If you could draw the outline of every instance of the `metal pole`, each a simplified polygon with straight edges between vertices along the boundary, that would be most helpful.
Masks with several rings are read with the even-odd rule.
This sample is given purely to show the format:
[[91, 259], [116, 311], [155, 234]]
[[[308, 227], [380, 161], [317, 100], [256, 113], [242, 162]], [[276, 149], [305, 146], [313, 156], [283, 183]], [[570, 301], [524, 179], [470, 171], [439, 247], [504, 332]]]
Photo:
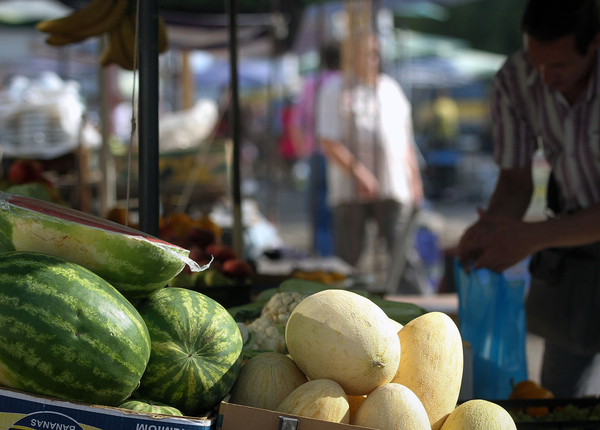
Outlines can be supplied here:
[[227, 0], [229, 23], [228, 27], [229, 35], [229, 44], [231, 103], [232, 108], [230, 117], [233, 143], [232, 166], [232, 180], [233, 218], [232, 245], [235, 252], [242, 258], [244, 257], [243, 230], [241, 203], [240, 155], [241, 134], [240, 129], [238, 78], [238, 70], [237, 61], [238, 57], [237, 44], [237, 0]]
[[139, 2], [138, 20], [139, 44], [138, 54], [139, 62], [139, 95], [138, 99], [139, 137], [139, 198], [140, 230], [155, 236], [159, 236], [159, 211], [160, 207], [159, 198], [159, 168], [158, 115], [159, 93], [158, 55], [158, 0], [144, 0]]

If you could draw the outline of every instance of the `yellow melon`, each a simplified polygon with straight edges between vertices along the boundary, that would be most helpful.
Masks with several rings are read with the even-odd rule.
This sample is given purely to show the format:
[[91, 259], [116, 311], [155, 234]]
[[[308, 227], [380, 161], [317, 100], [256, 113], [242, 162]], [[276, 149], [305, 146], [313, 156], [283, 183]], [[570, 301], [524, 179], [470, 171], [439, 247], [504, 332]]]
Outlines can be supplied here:
[[463, 365], [463, 351], [460, 333], [454, 321], [446, 314], [439, 312], [429, 312], [410, 321], [398, 333], [402, 350], [402, 355], [397, 372], [392, 381], [405, 386], [414, 392], [421, 401], [427, 412], [433, 429], [439, 429], [442, 424], [441, 420], [456, 407], [462, 381]]
[[289, 395], [277, 408], [277, 412], [313, 418], [326, 421], [349, 424], [349, 405], [347, 397], [341, 386], [332, 380], [322, 379], [316, 379], [308, 382], [300, 386]]
[[490, 401], [479, 399], [474, 399], [461, 404], [454, 409], [449, 415], [440, 430], [516, 430], [516, 424], [508, 412], [502, 407]]
[[297, 388], [308, 381], [306, 377], [289, 357], [283, 354], [275, 352], [264, 352], [253, 357], [243, 365], [231, 391], [231, 398], [229, 402], [264, 409], [275, 410], [283, 400]]
[[400, 359], [400, 343], [398, 334], [382, 309], [364, 296], [344, 290], [325, 290], [305, 298], [292, 312], [286, 326], [286, 342], [290, 355], [304, 374], [310, 379], [330, 379], [339, 383], [348, 395], [358, 396], [367, 394], [379, 386], [391, 381], [396, 373]]
[[402, 385], [394, 383], [389, 383], [377, 388], [367, 396], [365, 400], [358, 409], [351, 423], [355, 425], [383, 430], [430, 430], [431, 428], [427, 412], [418, 397], [409, 389]]

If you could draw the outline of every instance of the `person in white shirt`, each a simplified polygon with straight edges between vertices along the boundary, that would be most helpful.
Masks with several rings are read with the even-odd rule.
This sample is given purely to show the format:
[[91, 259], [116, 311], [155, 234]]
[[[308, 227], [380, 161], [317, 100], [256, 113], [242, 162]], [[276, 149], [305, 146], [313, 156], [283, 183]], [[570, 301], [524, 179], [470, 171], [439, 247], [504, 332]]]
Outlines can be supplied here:
[[[398, 83], [391, 77], [379, 71], [378, 39], [374, 35], [364, 38], [357, 48], [355, 68], [357, 79], [355, 85], [349, 85], [342, 74], [327, 81], [318, 94], [316, 128], [327, 162], [328, 201], [333, 214], [334, 249], [336, 254], [351, 265], [356, 266], [364, 248], [365, 226], [368, 219], [373, 218], [377, 223], [379, 234], [384, 237], [391, 256], [396, 240], [404, 233], [410, 219], [419, 208], [423, 197], [422, 183], [415, 148], [410, 104]], [[425, 294], [430, 293], [432, 289], [416, 250], [409, 246], [406, 263], [405, 281], [397, 292], [402, 293]]]

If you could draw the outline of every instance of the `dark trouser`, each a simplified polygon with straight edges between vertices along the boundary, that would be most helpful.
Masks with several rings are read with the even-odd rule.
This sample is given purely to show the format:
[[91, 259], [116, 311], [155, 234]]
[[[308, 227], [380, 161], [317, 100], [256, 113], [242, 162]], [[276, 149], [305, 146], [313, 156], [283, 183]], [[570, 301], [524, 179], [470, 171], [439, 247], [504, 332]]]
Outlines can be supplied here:
[[532, 275], [531, 284], [526, 303], [528, 330], [545, 339], [545, 350], [543, 358], [541, 383], [547, 388], [554, 392], [556, 397], [579, 397], [591, 394], [596, 395], [600, 394], [600, 306], [600, 242], [590, 245], [568, 248], [554, 248], [541, 251], [532, 257], [530, 267]]
[[358, 263], [364, 249], [366, 224], [368, 219], [375, 219], [379, 235], [385, 239], [388, 252], [391, 252], [398, 229], [402, 229], [401, 210], [401, 203], [389, 200], [370, 203], [355, 203], [341, 204], [333, 208], [334, 247], [336, 255], [355, 267]]
[[321, 152], [315, 151], [310, 157], [310, 170], [309, 203], [311, 223], [313, 230], [313, 251], [320, 256], [329, 256], [333, 255], [332, 213], [327, 203], [326, 159]]
[[[334, 247], [336, 255], [352, 266], [356, 267], [364, 249], [365, 241], [365, 227], [368, 219], [374, 219], [377, 225], [379, 235], [384, 238], [389, 255], [391, 255], [394, 248], [395, 241], [407, 227], [413, 208], [392, 200], [385, 200], [369, 203], [352, 203], [335, 206], [333, 210]], [[415, 246], [408, 246], [406, 253], [406, 263], [397, 292], [401, 294], [428, 294], [432, 292], [432, 287], [426, 272], [424, 264]]]
[[553, 392], [556, 398], [575, 398], [592, 395], [596, 396], [600, 394], [600, 354], [588, 355], [578, 355], [546, 341], [545, 344], [541, 376], [541, 385]]

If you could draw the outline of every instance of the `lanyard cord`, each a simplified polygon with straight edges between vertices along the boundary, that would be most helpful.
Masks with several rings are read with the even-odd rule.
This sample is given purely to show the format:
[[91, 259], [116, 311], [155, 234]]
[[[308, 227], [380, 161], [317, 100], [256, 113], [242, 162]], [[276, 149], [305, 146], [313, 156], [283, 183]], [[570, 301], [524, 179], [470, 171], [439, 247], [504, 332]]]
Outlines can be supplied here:
[[[126, 192], [126, 225], [129, 225], [129, 215], [131, 179], [132, 161], [132, 152], [134, 137], [137, 130], [137, 113], [135, 108], [136, 94], [136, 89], [138, 61], [138, 45], [139, 37], [138, 33], [139, 29], [139, 14], [136, 14], [135, 31], [134, 53], [133, 81], [131, 101], [131, 110], [132, 114], [131, 119], [131, 128], [128, 155], [127, 181]], [[137, 0], [136, 6], [136, 10], [139, 10], [139, 0]]]

